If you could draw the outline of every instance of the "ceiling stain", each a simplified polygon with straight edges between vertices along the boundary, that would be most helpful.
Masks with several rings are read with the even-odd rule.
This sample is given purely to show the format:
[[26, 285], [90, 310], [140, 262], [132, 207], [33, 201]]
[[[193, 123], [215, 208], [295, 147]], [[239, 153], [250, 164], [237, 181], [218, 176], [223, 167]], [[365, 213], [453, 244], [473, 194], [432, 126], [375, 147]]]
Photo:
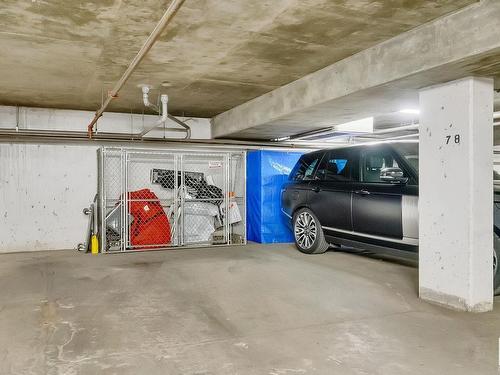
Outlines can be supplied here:
[[[211, 117], [410, 29], [476, 2], [472, 0], [399, 0], [385, 1], [363, 0], [309, 0], [249, 1], [188, 0], [109, 108], [121, 112], [143, 112], [139, 83], [154, 85], [153, 95], [166, 92], [170, 97], [169, 107], [173, 114], [190, 116]], [[101, 104], [102, 95], [112, 88], [163, 14], [170, 0], [86, 0], [78, 1], [56, 0], [3, 0], [0, 12], [0, 48], [4, 51], [0, 60], [0, 104], [95, 110]], [[167, 89], [159, 85], [164, 81], [171, 83]]]

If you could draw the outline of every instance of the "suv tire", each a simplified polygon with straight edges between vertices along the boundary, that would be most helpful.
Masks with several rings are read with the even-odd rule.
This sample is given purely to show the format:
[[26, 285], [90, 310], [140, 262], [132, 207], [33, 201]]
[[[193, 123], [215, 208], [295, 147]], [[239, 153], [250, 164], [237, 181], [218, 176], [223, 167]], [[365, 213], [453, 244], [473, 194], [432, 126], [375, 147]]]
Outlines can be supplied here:
[[306, 208], [302, 208], [295, 213], [293, 219], [293, 228], [295, 243], [298, 249], [302, 252], [308, 254], [320, 254], [325, 252], [328, 250], [329, 246], [325, 239], [324, 234], [319, 221], [312, 211]]

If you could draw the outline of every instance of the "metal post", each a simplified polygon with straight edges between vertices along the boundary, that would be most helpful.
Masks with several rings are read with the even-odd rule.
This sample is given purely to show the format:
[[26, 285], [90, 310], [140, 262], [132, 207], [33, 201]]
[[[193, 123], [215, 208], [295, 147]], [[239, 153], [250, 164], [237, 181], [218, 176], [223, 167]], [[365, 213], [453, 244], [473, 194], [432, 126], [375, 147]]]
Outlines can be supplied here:
[[99, 219], [98, 221], [100, 229], [100, 244], [101, 252], [105, 254], [107, 247], [105, 225], [106, 195], [105, 197], [104, 182], [104, 168], [105, 152], [103, 148], [100, 148], [97, 153], [98, 157], [98, 199], [97, 203], [98, 205]]
[[174, 189], [173, 201], [174, 209], [173, 219], [174, 238], [173, 238], [175, 246], [179, 246], [179, 225], [178, 221], [179, 209], [179, 188], [178, 184], [179, 164], [179, 156], [176, 154], [173, 155], [174, 159], [174, 179], [173, 183]]
[[242, 215], [243, 224], [244, 230], [243, 232], [244, 236], [244, 241], [243, 241], [246, 246], [247, 242], [247, 203], [246, 199], [247, 195], [247, 176], [246, 169], [247, 165], [246, 161], [247, 153], [248, 152], [244, 151], [242, 153], [241, 159], [243, 174], [243, 203], [244, 209]]
[[223, 175], [224, 183], [224, 205], [225, 219], [224, 223], [225, 235], [225, 240], [226, 244], [230, 244], [230, 236], [229, 229], [230, 231], [229, 216], [229, 166], [229, 154], [225, 153], [223, 157], [224, 163], [224, 171], [223, 169], [224, 177]]
[[123, 244], [122, 251], [126, 251], [129, 247], [129, 227], [128, 223], [129, 207], [128, 182], [128, 155], [127, 151], [122, 149], [122, 158], [123, 162], [122, 177], [122, 195], [124, 204], [123, 209], [124, 215], [123, 219], [122, 224], [124, 235], [123, 240], [124, 238]]
[[180, 246], [184, 246], [185, 235], [184, 231], [185, 225], [185, 174], [184, 155], [180, 155], [181, 166], [180, 164], [181, 176], [180, 199], [181, 203], [180, 206], [181, 214], [180, 219], [181, 229], [179, 232], [181, 238], [180, 239]]

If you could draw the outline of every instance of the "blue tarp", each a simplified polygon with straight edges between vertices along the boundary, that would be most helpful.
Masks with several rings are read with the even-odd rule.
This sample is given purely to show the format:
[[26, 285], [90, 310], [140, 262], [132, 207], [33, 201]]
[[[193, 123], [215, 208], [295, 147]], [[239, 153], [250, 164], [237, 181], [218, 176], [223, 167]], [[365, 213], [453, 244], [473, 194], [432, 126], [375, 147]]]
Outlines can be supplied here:
[[248, 240], [263, 243], [280, 243], [293, 242], [293, 234], [286, 225], [281, 210], [281, 201], [280, 197], [282, 184], [287, 181], [289, 175], [292, 169], [302, 154], [298, 152], [266, 151], [252, 151], [247, 154], [247, 234]]

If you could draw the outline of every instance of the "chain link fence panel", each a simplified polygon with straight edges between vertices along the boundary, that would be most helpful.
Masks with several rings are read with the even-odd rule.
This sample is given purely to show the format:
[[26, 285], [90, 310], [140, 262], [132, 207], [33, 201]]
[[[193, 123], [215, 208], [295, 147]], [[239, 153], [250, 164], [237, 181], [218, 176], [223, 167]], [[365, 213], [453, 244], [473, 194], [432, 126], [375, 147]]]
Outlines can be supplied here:
[[103, 252], [139, 251], [179, 247], [208, 246], [216, 246], [246, 243], [245, 170], [245, 152], [222, 152], [146, 150], [108, 148], [104, 147], [99, 150], [99, 188], [101, 247]]

